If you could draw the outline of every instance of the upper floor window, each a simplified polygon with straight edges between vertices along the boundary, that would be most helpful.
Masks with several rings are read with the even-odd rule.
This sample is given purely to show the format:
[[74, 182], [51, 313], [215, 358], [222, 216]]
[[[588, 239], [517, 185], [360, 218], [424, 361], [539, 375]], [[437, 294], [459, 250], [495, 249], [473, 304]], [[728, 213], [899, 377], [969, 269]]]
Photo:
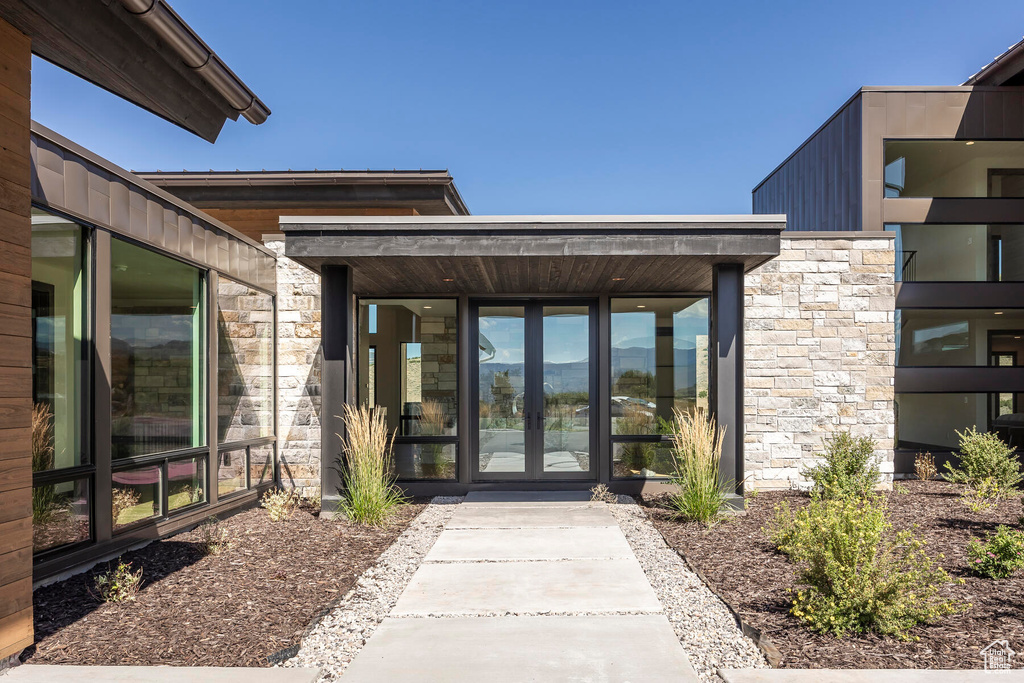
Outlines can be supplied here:
[[885, 142], [884, 161], [885, 197], [1024, 197], [1024, 141], [916, 140], [889, 140]]

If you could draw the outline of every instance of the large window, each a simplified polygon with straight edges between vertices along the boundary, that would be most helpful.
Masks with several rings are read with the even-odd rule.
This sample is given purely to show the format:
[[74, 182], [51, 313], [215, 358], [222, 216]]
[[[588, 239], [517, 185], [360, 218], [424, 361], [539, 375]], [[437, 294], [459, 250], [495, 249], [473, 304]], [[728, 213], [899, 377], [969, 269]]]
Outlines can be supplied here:
[[360, 403], [377, 405], [385, 408], [389, 427], [396, 431], [395, 456], [397, 475], [403, 479], [452, 479], [456, 477], [456, 443], [458, 404], [457, 369], [457, 301], [450, 299], [366, 299], [360, 301], [358, 395]]
[[957, 450], [959, 440], [956, 432], [974, 427], [981, 431], [992, 431], [1016, 448], [1024, 448], [1024, 411], [1023, 394], [975, 393], [932, 393], [926, 394], [902, 393], [895, 396], [897, 420], [897, 448], [934, 451]]
[[111, 248], [111, 290], [112, 458], [118, 459], [197, 447], [205, 444], [203, 387], [206, 346], [204, 332], [203, 280], [199, 269], [114, 238]]
[[905, 367], [916, 366], [962, 366], [1017, 365], [1016, 361], [1009, 363], [993, 363], [993, 354], [998, 351], [1009, 353], [1024, 347], [1020, 342], [1024, 332], [1024, 309], [902, 309], [898, 311], [897, 365]]
[[223, 496], [246, 490], [250, 483], [245, 474], [256, 466], [258, 471], [251, 484], [256, 485], [262, 481], [258, 464], [252, 462], [253, 447], [267, 447], [273, 450], [274, 434], [274, 300], [271, 295], [220, 276], [217, 287], [218, 399], [217, 437], [219, 446], [217, 470], [219, 495]]
[[89, 508], [91, 475], [83, 477], [83, 467], [90, 459], [83, 445], [83, 425], [87, 414], [84, 400], [88, 365], [82, 359], [86, 328], [86, 286], [84, 268], [85, 237], [83, 229], [76, 224], [41, 210], [33, 210], [32, 221], [31, 295], [32, 389], [32, 466], [34, 474], [32, 505], [34, 532], [34, 548], [38, 552], [90, 539], [91, 535]]
[[664, 446], [664, 423], [672, 418], [674, 408], [683, 411], [708, 406], [709, 311], [707, 298], [618, 298], [611, 300], [611, 409], [613, 452], [613, 475], [617, 477], [657, 477], [671, 475], [672, 465], [669, 449]]
[[885, 163], [884, 176], [886, 197], [1024, 197], [1024, 141], [910, 140], [887, 140], [885, 144]]
[[908, 225], [886, 225], [887, 230], [896, 232], [896, 280], [908, 282], [917, 281], [1024, 282], [1024, 225], [946, 225], [912, 224]]

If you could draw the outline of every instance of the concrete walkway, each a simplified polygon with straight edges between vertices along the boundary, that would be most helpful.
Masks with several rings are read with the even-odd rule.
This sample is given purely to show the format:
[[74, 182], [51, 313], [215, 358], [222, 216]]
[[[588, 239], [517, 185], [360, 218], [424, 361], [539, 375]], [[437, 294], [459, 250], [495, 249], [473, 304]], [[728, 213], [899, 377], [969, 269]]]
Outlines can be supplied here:
[[1021, 683], [1024, 679], [1024, 669], [993, 671], [977, 670], [875, 669], [843, 670], [827, 669], [723, 669], [719, 672], [725, 683], [875, 683], [882, 680], [888, 683]]
[[588, 492], [556, 493], [509, 493], [470, 493], [457, 510], [390, 613], [344, 673], [345, 683], [393, 680], [442, 681], [698, 681], [656, 595], [612, 515], [602, 503], [590, 504]]
[[42, 665], [25, 664], [0, 674], [3, 683], [50, 683], [66, 681], [76, 683], [312, 683], [320, 672], [315, 669], [293, 668], [251, 668], [143, 666], [98, 666]]

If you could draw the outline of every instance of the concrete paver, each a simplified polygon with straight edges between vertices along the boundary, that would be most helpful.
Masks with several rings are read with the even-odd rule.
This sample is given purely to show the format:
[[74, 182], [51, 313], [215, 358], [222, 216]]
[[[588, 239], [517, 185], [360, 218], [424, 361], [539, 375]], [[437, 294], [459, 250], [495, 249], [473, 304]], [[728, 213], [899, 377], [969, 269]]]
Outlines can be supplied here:
[[592, 494], [588, 491], [474, 491], [466, 495], [461, 507], [470, 507], [484, 504], [493, 507], [507, 505], [511, 506], [544, 504], [557, 506], [561, 505], [578, 506], [589, 502]]
[[515, 681], [698, 681], [667, 620], [663, 615], [630, 615], [626, 616], [552, 617], [466, 617], [446, 619], [387, 618], [345, 673], [345, 682], [410, 681], [494, 682]]
[[320, 673], [317, 669], [301, 668], [192, 667], [148, 666], [102, 666], [38, 665], [26, 664], [11, 669], [0, 679], [5, 683], [52, 683], [56, 681], [71, 681], [78, 683], [312, 683]]
[[634, 557], [633, 552], [619, 529], [610, 527], [577, 527], [569, 528], [485, 529], [445, 529], [425, 558], [425, 562], [454, 561], [473, 561], [585, 559], [601, 558], [614, 559], [626, 559]]
[[636, 559], [623, 560], [586, 560], [519, 562], [487, 562], [421, 565], [392, 611], [393, 616], [440, 614], [487, 614], [507, 612], [656, 612], [661, 610], [661, 605]]
[[598, 526], [617, 527], [616, 522], [606, 508], [582, 504], [577, 506], [532, 506], [510, 507], [472, 506], [465, 507], [461, 505], [447, 525], [447, 529], [472, 528], [488, 528], [593, 527]]

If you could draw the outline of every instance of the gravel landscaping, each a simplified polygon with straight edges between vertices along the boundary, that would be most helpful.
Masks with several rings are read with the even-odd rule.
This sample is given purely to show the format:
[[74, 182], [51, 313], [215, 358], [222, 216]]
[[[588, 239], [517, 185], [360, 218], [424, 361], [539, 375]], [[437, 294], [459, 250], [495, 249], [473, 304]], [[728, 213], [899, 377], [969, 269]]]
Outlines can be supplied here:
[[695, 670], [703, 680], [714, 683], [721, 680], [716, 673], [719, 668], [763, 668], [769, 666], [757, 646], [741, 632], [728, 608], [686, 565], [682, 558], [667, 545], [642, 508], [627, 497], [619, 496], [620, 503], [609, 507], [641, 565]]
[[782, 653], [782, 668], [905, 668], [978, 669], [983, 664], [978, 651], [996, 639], [1008, 639], [1014, 646], [1024, 643], [1024, 570], [1007, 579], [997, 580], [977, 577], [965, 572], [968, 541], [1005, 524], [1019, 528], [1020, 496], [1007, 500], [991, 512], [973, 513], [959, 501], [960, 487], [940, 481], [906, 481], [897, 484], [907, 492], [888, 493], [890, 519], [897, 530], [916, 527], [916, 533], [927, 542], [926, 551], [932, 556], [945, 555], [937, 562], [955, 579], [964, 578], [965, 584], [949, 586], [947, 595], [968, 606], [966, 610], [910, 632], [920, 640], [909, 642], [873, 635], [857, 635], [840, 639], [811, 632], [789, 614], [788, 589], [794, 587], [795, 567], [772, 547], [762, 531], [777, 504], [786, 499], [795, 507], [807, 504], [807, 494], [789, 491], [761, 493], [748, 499], [747, 514], [732, 517], [708, 530], [701, 526], [673, 521], [665, 510], [650, 506], [645, 509], [664, 538], [706, 576], [714, 589], [746, 621], [763, 632]]
[[347, 593], [361, 574], [374, 563], [426, 506], [422, 501], [401, 507], [393, 523], [385, 528], [368, 528], [299, 510], [287, 521], [272, 523], [265, 511], [256, 507], [221, 522], [232, 545], [218, 555], [204, 555], [199, 530], [180, 534], [125, 554], [122, 559], [143, 570], [143, 588], [133, 603], [101, 603], [93, 596], [95, 573], [107, 571], [107, 564], [34, 591], [36, 642], [22, 657], [32, 664], [221, 666], [270, 666], [269, 655], [296, 644], [310, 622], [334, 601]]
[[379, 558], [376, 564], [363, 573], [354, 587], [305, 635], [295, 656], [284, 662], [284, 666], [320, 668], [321, 673], [320, 681], [332, 681], [340, 677], [348, 665], [394, 606], [415, 572], [461, 501], [462, 497], [435, 497], [431, 502]]

